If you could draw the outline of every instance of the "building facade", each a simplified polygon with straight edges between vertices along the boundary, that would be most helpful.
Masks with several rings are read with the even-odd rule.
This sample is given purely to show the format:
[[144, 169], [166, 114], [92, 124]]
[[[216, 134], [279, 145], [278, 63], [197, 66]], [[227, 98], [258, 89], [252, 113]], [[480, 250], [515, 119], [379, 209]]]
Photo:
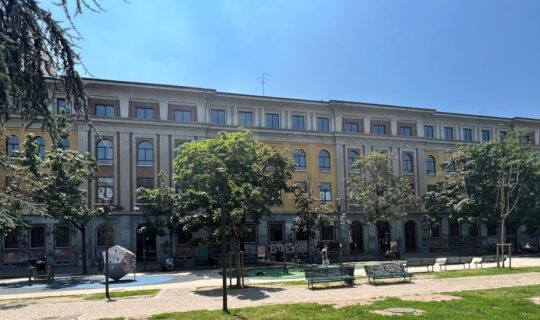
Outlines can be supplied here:
[[[76, 126], [69, 147], [94, 154], [99, 164], [98, 179], [87, 184], [89, 207], [117, 204], [124, 209], [111, 215], [112, 235], [106, 232], [104, 221], [97, 219], [89, 224], [87, 235], [89, 261], [94, 261], [111, 236], [113, 241], [150, 260], [163, 261], [173, 245], [177, 264], [194, 265], [205, 264], [213, 251], [209, 246], [191, 247], [188, 239], [197, 235], [175, 235], [173, 243], [169, 243], [169, 237], [138, 233], [144, 217], [136, 196], [137, 187], [156, 187], [159, 171], [166, 172], [172, 187], [173, 161], [176, 150], [186, 141], [199, 140], [217, 136], [218, 132], [246, 127], [253, 132], [254, 138], [286, 151], [297, 165], [291, 183], [306, 181], [320, 188], [321, 202], [334, 201], [337, 197], [346, 199], [346, 179], [356, 158], [374, 151], [387, 152], [395, 157], [394, 170], [408, 177], [418, 196], [432, 189], [444, 174], [441, 169], [445, 156], [462, 144], [472, 144], [501, 137], [514, 128], [527, 130], [530, 142], [540, 149], [540, 119], [506, 118], [447, 113], [428, 109], [339, 101], [317, 101], [246, 95], [220, 92], [210, 89], [92, 79], [85, 79], [92, 121], [97, 133], [83, 124]], [[407, 218], [371, 226], [360, 224], [361, 212], [356, 212], [354, 207], [347, 206], [347, 218], [351, 223], [341, 227], [344, 256], [369, 256], [385, 250], [391, 241], [397, 241], [400, 251], [413, 254], [469, 248], [477, 241], [484, 247], [497, 242], [497, 227], [483, 225], [479, 230], [443, 218], [439, 227], [429, 231], [424, 230], [419, 212], [409, 212]], [[81, 260], [80, 237], [76, 229], [48, 218], [30, 217], [34, 227], [21, 237], [6, 236], [0, 244], [2, 265], [11, 264], [40, 253], [54, 257], [56, 263], [79, 264]], [[283, 193], [281, 206], [273, 207], [271, 215], [263, 219], [246, 242], [246, 252], [253, 257], [263, 247], [269, 257], [280, 251], [292, 254], [306, 252], [306, 240], [294, 234], [293, 225], [296, 210], [292, 199]], [[332, 227], [317, 232], [318, 241], [336, 241], [338, 232]], [[53, 108], [55, 112], [64, 107], [62, 96], [57, 96]], [[3, 144], [6, 152], [16, 147], [9, 139]], [[16, 133], [20, 144], [22, 133]], [[16, 119], [10, 125], [17, 127]]]

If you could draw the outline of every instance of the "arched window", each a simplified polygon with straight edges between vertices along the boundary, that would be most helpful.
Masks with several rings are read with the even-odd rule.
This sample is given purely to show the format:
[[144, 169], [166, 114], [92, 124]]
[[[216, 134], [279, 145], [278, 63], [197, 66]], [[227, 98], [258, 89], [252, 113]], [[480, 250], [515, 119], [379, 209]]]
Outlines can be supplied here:
[[358, 158], [359, 154], [358, 152], [353, 150], [349, 150], [348, 152], [348, 156], [347, 161], [348, 159], [348, 165], [349, 171], [355, 171], [356, 169], [355, 163]]
[[143, 166], [152, 166], [153, 164], [153, 147], [151, 143], [147, 141], [143, 141], [138, 144], [137, 149], [137, 164]]
[[13, 156], [14, 151], [18, 151], [19, 149], [19, 140], [17, 136], [10, 136], [7, 141], [6, 144], [7, 155], [9, 156]]
[[299, 149], [294, 152], [293, 156], [296, 167], [296, 170], [306, 170], [306, 156], [304, 151], [300, 149]]
[[97, 156], [98, 164], [112, 164], [114, 158], [113, 153], [114, 155], [113, 143], [109, 140], [105, 139], [98, 141], [97, 148]]
[[435, 159], [432, 155], [428, 155], [426, 159], [426, 173], [429, 174], [436, 174], [436, 163]]
[[185, 142], [180, 142], [176, 144], [174, 154], [176, 159], [176, 157], [180, 154], [181, 150], [182, 147]]
[[45, 157], [45, 142], [43, 138], [44, 137], [39, 136], [35, 138], [35, 141], [38, 145], [39, 153], [41, 158], [44, 159]]
[[330, 163], [330, 155], [328, 151], [324, 150], [321, 150], [319, 154], [319, 167], [320, 171], [330, 171], [331, 166]]
[[412, 173], [414, 172], [413, 167], [413, 159], [412, 155], [408, 153], [404, 153], [402, 157], [402, 169], [403, 173]]
[[64, 151], [69, 149], [70, 148], [70, 144], [69, 140], [64, 138], [60, 142], [61, 147]]
[[97, 246], [99, 247], [103, 247], [110, 246], [114, 245], [114, 232], [111, 226], [103, 225], [98, 228], [97, 233]]

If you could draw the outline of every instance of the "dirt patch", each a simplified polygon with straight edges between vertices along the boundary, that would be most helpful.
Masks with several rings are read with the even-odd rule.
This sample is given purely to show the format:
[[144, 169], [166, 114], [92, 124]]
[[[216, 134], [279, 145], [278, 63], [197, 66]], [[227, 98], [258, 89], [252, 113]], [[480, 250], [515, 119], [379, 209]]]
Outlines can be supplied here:
[[539, 297], [534, 297], [529, 299], [534, 303], [540, 305], [540, 295]]
[[379, 310], [374, 310], [369, 312], [373, 313], [378, 314], [385, 316], [394, 316], [413, 315], [419, 316], [423, 314], [424, 314], [425, 311], [417, 309], [409, 308], [387, 308], [389, 309]]
[[372, 299], [352, 300], [333, 301], [323, 302], [317, 302], [323, 304], [328, 304], [333, 305], [334, 308], [337, 309], [353, 305], [370, 305], [377, 301], [382, 300], [382, 298], [370, 298]]
[[426, 294], [410, 295], [398, 297], [402, 300], [407, 301], [435, 302], [439, 302], [446, 301], [458, 300], [462, 298], [454, 296], [449, 295], [433, 293], [434, 294]]

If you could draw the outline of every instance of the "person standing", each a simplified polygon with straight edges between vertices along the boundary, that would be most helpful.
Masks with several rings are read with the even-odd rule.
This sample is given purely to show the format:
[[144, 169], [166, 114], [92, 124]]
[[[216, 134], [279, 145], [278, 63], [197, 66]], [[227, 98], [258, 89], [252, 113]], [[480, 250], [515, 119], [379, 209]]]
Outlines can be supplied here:
[[321, 253], [322, 263], [323, 267], [329, 267], [330, 263], [328, 256], [328, 245], [325, 244], [322, 250], [321, 249]]

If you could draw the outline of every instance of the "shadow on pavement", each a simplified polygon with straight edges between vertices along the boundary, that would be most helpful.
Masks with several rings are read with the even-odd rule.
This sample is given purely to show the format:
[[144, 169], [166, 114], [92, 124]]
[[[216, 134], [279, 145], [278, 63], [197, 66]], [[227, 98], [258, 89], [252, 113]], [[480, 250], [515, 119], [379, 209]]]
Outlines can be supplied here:
[[[265, 299], [270, 297], [268, 293], [278, 292], [286, 290], [284, 288], [268, 287], [247, 287], [243, 289], [228, 289], [228, 296], [231, 296], [241, 300], [247, 300], [256, 301]], [[193, 291], [193, 293], [199, 295], [207, 297], [222, 297], [222, 288], [214, 288], [216, 289], [203, 290], [199, 290]]]

